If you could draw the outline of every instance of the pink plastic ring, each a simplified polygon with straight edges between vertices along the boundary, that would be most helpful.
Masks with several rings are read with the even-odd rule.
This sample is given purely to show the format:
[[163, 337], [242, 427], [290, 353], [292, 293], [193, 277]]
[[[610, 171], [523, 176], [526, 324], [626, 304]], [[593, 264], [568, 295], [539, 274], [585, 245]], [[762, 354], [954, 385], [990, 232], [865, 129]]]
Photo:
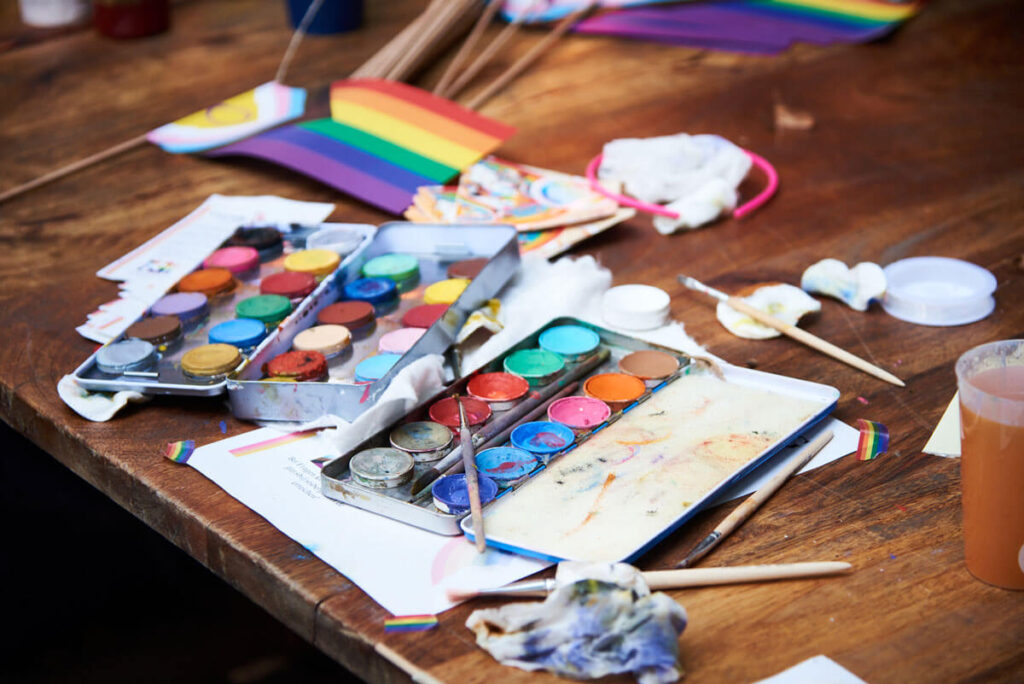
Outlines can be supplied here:
[[[614, 201], [623, 206], [631, 207], [647, 213], [678, 219], [679, 215], [660, 205], [644, 202], [619, 194], [611, 192], [604, 188], [597, 179], [597, 170], [603, 158], [603, 154], [599, 154], [590, 161], [586, 169], [586, 176], [592, 190]], [[754, 165], [764, 173], [767, 179], [766, 187], [756, 196], [733, 211], [733, 216], [738, 219], [742, 218], [765, 204], [776, 193], [778, 186], [778, 175], [775, 169], [766, 159], [748, 150], [744, 150]]]

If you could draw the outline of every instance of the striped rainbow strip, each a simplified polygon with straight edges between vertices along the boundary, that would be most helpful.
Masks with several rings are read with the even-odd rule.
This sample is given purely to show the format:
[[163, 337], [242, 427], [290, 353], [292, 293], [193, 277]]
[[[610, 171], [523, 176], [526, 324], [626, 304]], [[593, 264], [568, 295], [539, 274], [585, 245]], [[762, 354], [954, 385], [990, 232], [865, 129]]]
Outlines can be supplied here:
[[263, 441], [229, 450], [230, 453], [236, 457], [241, 457], [264, 451], [307, 439], [317, 434], [318, 430], [311, 430], [309, 431], [291, 433]]
[[184, 440], [182, 441], [168, 443], [164, 454], [166, 458], [177, 463], [186, 463], [195, 449], [195, 440]]
[[881, 423], [858, 418], [857, 425], [860, 432], [857, 450], [857, 459], [861, 461], [873, 460], [879, 455], [885, 453], [889, 447], [889, 433], [887, 427]]
[[401, 632], [424, 631], [436, 627], [438, 623], [438, 618], [434, 615], [412, 615], [408, 616], [398, 616], [391, 618], [385, 620], [385, 632]]
[[443, 184], [496, 148], [514, 133], [514, 129], [425, 91], [400, 83], [376, 79], [354, 79], [332, 83], [330, 99], [331, 117], [282, 127], [210, 152], [210, 156], [241, 155], [259, 158], [290, 168], [392, 213], [401, 214], [411, 203], [419, 186]]

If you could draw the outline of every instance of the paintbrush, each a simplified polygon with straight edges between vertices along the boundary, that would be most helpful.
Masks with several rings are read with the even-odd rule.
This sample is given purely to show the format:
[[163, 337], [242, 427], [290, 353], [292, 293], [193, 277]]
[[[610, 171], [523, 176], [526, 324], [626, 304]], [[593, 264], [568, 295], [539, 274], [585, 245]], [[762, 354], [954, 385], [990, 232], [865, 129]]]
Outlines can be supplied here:
[[[521, 421], [522, 417], [572, 382], [576, 381], [605, 361], [609, 355], [608, 349], [603, 348], [592, 356], [582, 361], [558, 380], [533, 393], [500, 417], [496, 418], [478, 432], [476, 446], [488, 441], [507, 428]], [[411, 486], [410, 494], [415, 495], [422, 491], [454, 464], [460, 460], [462, 444], [418, 477]]]
[[[641, 573], [650, 590], [680, 589], [684, 588], [811, 577], [843, 573], [853, 567], [848, 562], [813, 562], [692, 569], [646, 571]], [[543, 596], [554, 590], [558, 584], [554, 578], [518, 582], [502, 587], [486, 589], [448, 589], [447, 596], [450, 601], [461, 601], [479, 597], [505, 597], [509, 598]]]
[[804, 330], [780, 320], [752, 306], [741, 298], [729, 296], [725, 293], [704, 284], [691, 277], [678, 275], [679, 282], [689, 289], [707, 294], [727, 304], [734, 309], [780, 332], [785, 335], [838, 360], [882, 380], [901, 387], [905, 386], [904, 382], [894, 375]]
[[459, 410], [460, 426], [460, 437], [462, 445], [462, 456], [465, 472], [465, 479], [468, 491], [476, 546], [478, 553], [484, 553], [486, 546], [482, 509], [479, 490], [479, 484], [474, 460], [475, 456], [472, 444], [472, 436], [465, 412], [465, 407], [456, 393], [454, 398]]
[[689, 568], [706, 555], [726, 536], [736, 529], [782, 486], [784, 482], [813, 458], [833, 437], [832, 431], [828, 430], [809, 443], [802, 449], [763, 487], [749, 497], [716, 526], [714, 530], [694, 547], [675, 567], [679, 568]]

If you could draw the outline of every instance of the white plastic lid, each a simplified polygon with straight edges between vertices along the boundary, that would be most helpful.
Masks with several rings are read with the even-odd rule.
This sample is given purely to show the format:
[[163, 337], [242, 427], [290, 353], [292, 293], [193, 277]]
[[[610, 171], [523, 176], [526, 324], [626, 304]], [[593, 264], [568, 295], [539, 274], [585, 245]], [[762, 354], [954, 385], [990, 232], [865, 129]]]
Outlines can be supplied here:
[[604, 295], [602, 301], [602, 316], [610, 326], [631, 330], [647, 330], [662, 327], [666, 323], [670, 308], [670, 297], [666, 292], [656, 287], [637, 284], [630, 284], [610, 288]]
[[934, 326], [957, 326], [983, 319], [993, 311], [996, 302], [992, 296], [997, 284], [995, 277], [986, 269], [962, 260], [944, 257], [914, 257], [895, 262], [883, 268], [888, 283], [882, 305], [887, 314], [911, 323]]
[[[352, 252], [358, 247], [364, 236], [359, 232], [340, 225], [322, 228], [306, 238], [306, 249], [325, 249], [333, 251], [343, 257]], [[348, 224], [362, 226], [365, 224]]]

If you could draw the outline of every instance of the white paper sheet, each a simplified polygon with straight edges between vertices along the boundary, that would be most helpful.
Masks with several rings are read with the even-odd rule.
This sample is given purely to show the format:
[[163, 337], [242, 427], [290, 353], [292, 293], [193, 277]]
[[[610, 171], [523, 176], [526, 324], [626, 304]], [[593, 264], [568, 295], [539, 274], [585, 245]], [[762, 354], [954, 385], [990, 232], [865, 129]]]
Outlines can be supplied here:
[[955, 393], [934, 431], [923, 449], [924, 453], [945, 457], [954, 458], [961, 456], [959, 399], [959, 394]]
[[755, 684], [866, 684], [863, 680], [847, 670], [837, 663], [826, 656], [820, 655], [804, 661], [774, 676], [761, 680]]

